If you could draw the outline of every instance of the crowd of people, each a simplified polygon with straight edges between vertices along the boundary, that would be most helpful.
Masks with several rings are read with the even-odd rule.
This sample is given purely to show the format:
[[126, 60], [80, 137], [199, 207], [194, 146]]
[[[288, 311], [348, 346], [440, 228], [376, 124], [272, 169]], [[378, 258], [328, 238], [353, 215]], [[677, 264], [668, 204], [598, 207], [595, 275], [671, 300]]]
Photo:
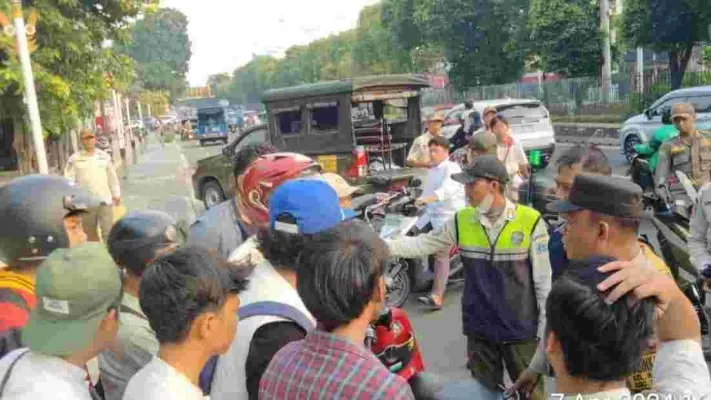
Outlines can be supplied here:
[[[530, 173], [524, 151], [511, 135], [508, 122], [489, 108], [482, 115], [487, 128], [472, 134], [465, 165], [450, 161], [449, 143], [438, 135], [442, 116], [429, 118], [427, 132], [415, 141], [407, 161], [423, 179], [423, 194], [416, 201], [427, 208], [417, 236], [385, 242], [348, 207], [357, 189], [338, 177], [322, 174], [320, 165], [305, 155], [279, 152], [269, 145], [247, 145], [234, 157], [235, 196], [205, 213], [186, 233], [169, 214], [148, 210], [130, 212], [109, 227], [101, 224], [101, 208], [118, 203], [121, 193], [112, 189], [110, 169], [103, 167], [101, 153], [90, 153], [92, 138], [86, 135], [86, 152], [76, 159], [67, 177], [26, 176], [0, 187], [0, 258], [7, 264], [0, 277], [0, 398], [17, 399], [262, 399], [413, 399], [418, 395], [403, 377], [389, 371], [364, 344], [369, 325], [382, 314], [387, 292], [385, 274], [389, 259], [435, 254], [436, 276], [432, 292], [418, 300], [438, 310], [444, 304], [450, 248], [458, 247], [464, 266], [462, 328], [467, 340], [467, 367], [476, 381], [492, 392], [520, 393], [537, 400], [547, 394], [592, 399], [630, 399], [633, 392], [692, 399], [711, 398], [711, 379], [702, 353], [699, 320], [692, 305], [670, 275], [669, 267], [637, 236], [642, 215], [642, 189], [627, 180], [611, 176], [607, 157], [596, 147], [576, 146], [558, 158], [555, 201], [548, 206], [562, 218], [550, 227], [537, 210], [516, 202], [517, 185]], [[708, 172], [692, 160], [703, 159], [705, 141], [699, 140], [701, 151], [692, 143], [690, 171]], [[80, 170], [84, 162], [102, 173], [82, 180]], [[86, 364], [98, 358], [99, 380], [91, 380]], [[514, 385], [504, 388], [506, 371]]]

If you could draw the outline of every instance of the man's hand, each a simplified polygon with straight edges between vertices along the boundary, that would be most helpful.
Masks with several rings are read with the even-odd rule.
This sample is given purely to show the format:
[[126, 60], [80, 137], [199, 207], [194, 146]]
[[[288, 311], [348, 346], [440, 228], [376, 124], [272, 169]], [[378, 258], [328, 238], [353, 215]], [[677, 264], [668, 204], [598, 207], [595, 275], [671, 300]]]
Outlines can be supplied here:
[[603, 292], [613, 288], [606, 298], [607, 304], [612, 304], [625, 295], [631, 292], [636, 299], [640, 300], [651, 297], [655, 297], [656, 305], [656, 312], [658, 319], [666, 312], [671, 302], [679, 295], [683, 296], [676, 283], [671, 277], [665, 275], [648, 265], [630, 262], [616, 261], [607, 264], [599, 268], [600, 272], [613, 274], [598, 285], [598, 289]]
[[113, 205], [115, 206], [119, 206], [120, 204], [120, 197], [113, 197]]
[[655, 194], [662, 200], [667, 203], [669, 202], [669, 192], [666, 186], [664, 185], [658, 185], [655, 189]]
[[658, 337], [661, 342], [680, 340], [694, 340], [700, 343], [700, 326], [699, 319], [693, 306], [679, 288], [674, 280], [651, 267], [628, 262], [613, 262], [598, 268], [602, 272], [614, 272], [614, 274], [598, 285], [598, 290], [605, 291], [613, 288], [605, 301], [611, 304], [627, 293], [632, 293], [635, 298], [642, 299], [652, 297], [656, 300], [657, 331]]
[[435, 196], [432, 196], [428, 197], [420, 197], [415, 200], [416, 205], [420, 206], [424, 206], [435, 201], [437, 201], [437, 198]]
[[515, 383], [511, 387], [506, 390], [506, 395], [510, 395], [517, 391], [525, 397], [530, 397], [534, 390], [540, 378], [540, 374], [536, 372], [529, 369], [525, 369], [519, 376]]

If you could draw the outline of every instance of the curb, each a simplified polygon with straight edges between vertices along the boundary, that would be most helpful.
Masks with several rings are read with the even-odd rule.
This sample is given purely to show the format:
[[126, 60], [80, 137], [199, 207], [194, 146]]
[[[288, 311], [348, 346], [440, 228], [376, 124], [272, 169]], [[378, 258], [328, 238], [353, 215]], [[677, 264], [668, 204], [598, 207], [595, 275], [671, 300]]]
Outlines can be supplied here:
[[613, 138], [590, 137], [570, 136], [561, 136], [555, 135], [555, 141], [559, 143], [584, 144], [593, 144], [602, 146], [606, 146], [615, 147], [619, 146], [619, 139]]

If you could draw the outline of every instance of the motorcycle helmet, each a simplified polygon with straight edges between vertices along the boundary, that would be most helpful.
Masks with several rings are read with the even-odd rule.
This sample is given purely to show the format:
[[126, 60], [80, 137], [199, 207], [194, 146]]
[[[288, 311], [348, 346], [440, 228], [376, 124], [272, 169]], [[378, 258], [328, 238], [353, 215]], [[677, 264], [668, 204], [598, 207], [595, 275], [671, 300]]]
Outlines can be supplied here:
[[147, 265], [157, 257], [159, 251], [168, 247], [183, 244], [186, 235], [178, 226], [174, 218], [164, 212], [149, 210], [131, 212], [115, 223], [108, 235], [107, 244], [109, 252], [116, 263], [120, 266], [129, 269], [135, 276], [141, 276]]
[[279, 185], [288, 180], [315, 174], [321, 172], [321, 166], [309, 157], [295, 153], [282, 152], [269, 154], [261, 156], [251, 163], [238, 179], [237, 184], [237, 198], [239, 211], [245, 222], [252, 224], [265, 224], [269, 222], [268, 211], [268, 200], [271, 194]]
[[31, 175], [15, 179], [0, 189], [0, 260], [11, 266], [15, 263], [41, 261], [57, 248], [65, 248], [69, 246], [69, 240], [64, 225], [64, 218], [72, 214], [83, 212], [99, 205], [99, 200], [91, 196], [89, 192], [63, 177], [43, 175]]

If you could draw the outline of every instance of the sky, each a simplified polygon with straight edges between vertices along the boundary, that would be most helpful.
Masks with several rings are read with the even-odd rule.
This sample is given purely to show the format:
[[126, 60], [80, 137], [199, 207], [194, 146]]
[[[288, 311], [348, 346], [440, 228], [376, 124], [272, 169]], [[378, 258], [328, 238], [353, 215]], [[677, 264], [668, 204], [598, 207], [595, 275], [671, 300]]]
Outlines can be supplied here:
[[305, 44], [330, 34], [350, 29], [356, 26], [359, 13], [364, 6], [376, 3], [379, 0], [162, 0], [162, 6], [175, 8], [183, 12], [189, 19], [188, 33], [192, 44], [192, 54], [188, 79], [191, 86], [201, 86], [206, 84], [209, 75], [224, 72], [231, 73], [238, 67], [250, 61], [253, 54], [281, 56], [286, 49], [293, 45]]

